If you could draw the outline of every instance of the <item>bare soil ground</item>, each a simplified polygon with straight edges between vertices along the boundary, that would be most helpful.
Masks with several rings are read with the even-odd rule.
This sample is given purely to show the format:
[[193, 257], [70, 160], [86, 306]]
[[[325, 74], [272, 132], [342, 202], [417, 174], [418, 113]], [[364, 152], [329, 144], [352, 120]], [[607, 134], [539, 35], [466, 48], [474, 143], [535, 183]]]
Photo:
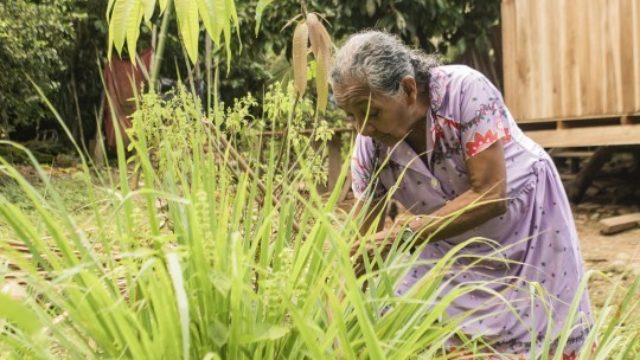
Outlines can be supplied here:
[[[585, 203], [574, 208], [574, 216], [579, 234], [584, 261], [587, 269], [599, 271], [605, 276], [595, 276], [590, 279], [589, 288], [592, 304], [597, 308], [602, 307], [612, 293], [615, 284], [629, 287], [640, 275], [640, 228], [626, 231], [612, 235], [601, 235], [599, 220], [602, 210], [611, 209], [611, 206]], [[626, 207], [618, 207], [619, 212], [638, 212], [638, 206], [628, 206]], [[623, 292], [614, 295], [614, 304], [622, 298]], [[639, 320], [640, 312], [636, 311]], [[589, 207], [596, 205], [595, 209]]]

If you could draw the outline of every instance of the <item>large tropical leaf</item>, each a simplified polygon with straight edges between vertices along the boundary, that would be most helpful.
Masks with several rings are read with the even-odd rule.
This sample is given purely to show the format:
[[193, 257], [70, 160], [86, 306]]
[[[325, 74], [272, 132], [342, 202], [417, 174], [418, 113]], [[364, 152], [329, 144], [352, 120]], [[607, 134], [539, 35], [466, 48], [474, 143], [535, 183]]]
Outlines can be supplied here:
[[198, 48], [199, 22], [198, 11], [198, 7], [195, 0], [175, 0], [175, 6], [176, 14], [178, 21], [179, 29], [182, 41], [189, 56], [193, 63], [197, 60]]
[[[109, 24], [109, 47], [108, 56], [111, 57], [113, 47], [120, 54], [126, 41], [130, 53], [134, 55], [140, 32], [140, 27], [143, 20], [150, 24], [154, 15], [156, 5], [160, 8], [159, 14], [163, 14], [172, 1], [174, 2], [180, 37], [191, 60], [195, 63], [198, 53], [198, 42], [200, 26], [200, 19], [204, 23], [204, 27], [216, 46], [220, 46], [222, 40], [220, 34], [223, 33], [228, 63], [231, 59], [231, 35], [233, 28], [237, 28], [239, 23], [234, 0], [109, 0], [106, 13]], [[131, 56], [132, 61], [135, 61], [135, 56]]]

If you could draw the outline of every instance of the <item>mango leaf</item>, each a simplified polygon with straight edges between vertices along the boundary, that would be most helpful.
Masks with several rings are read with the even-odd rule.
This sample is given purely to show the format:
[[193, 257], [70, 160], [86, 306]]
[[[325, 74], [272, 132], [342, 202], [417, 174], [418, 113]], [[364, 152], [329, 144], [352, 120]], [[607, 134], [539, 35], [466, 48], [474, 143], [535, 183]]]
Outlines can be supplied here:
[[150, 23], [154, 13], [156, 1], [154, 0], [144, 0], [144, 6], [145, 10], [144, 15], [146, 23]]
[[[131, 17], [133, 12], [135, 12], [139, 4], [139, 0], [115, 0], [112, 11], [109, 26], [109, 43], [114, 45], [119, 54], [121, 53], [127, 34], [128, 22]], [[110, 45], [108, 53], [108, 57], [111, 58], [112, 50]]]
[[199, 14], [203, 21], [205, 28], [209, 35], [213, 38], [214, 34], [218, 32], [219, 30], [218, 22], [216, 20], [216, 15], [213, 0], [196, 0], [197, 5]]
[[136, 53], [136, 47], [137, 41], [139, 37], [140, 31], [140, 24], [142, 20], [144, 14], [144, 10], [142, 0], [134, 0], [133, 8], [132, 9], [128, 20], [127, 21], [126, 35], [129, 54], [131, 60], [135, 65]]
[[225, 16], [223, 21], [224, 29], [223, 34], [224, 32], [225, 49], [227, 56], [227, 74], [229, 73], [231, 56], [231, 29], [232, 21], [236, 21], [238, 18], [234, 19], [235, 9], [234, 0], [225, 0]]
[[256, 6], [256, 21], [255, 32], [257, 37], [258, 33], [261, 23], [262, 17], [263, 11], [264, 13], [265, 8], [273, 2], [273, 0], [259, 0], [257, 5]]
[[191, 61], [195, 63], [197, 59], [198, 51], [199, 22], [197, 5], [194, 0], [175, 0], [175, 9], [179, 27], [179, 31], [182, 38], [183, 44]]

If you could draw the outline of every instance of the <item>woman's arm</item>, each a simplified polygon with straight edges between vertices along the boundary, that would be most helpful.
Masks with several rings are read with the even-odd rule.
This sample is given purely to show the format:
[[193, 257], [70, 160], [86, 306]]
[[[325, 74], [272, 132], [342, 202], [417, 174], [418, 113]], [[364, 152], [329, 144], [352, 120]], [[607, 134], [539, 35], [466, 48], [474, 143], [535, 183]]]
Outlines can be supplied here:
[[[417, 216], [408, 226], [419, 235], [416, 241], [416, 246], [430, 238], [433, 241], [449, 238], [465, 232], [488, 221], [506, 212], [506, 168], [502, 141], [500, 140], [474, 156], [467, 159], [466, 163], [469, 175], [470, 189], [449, 202], [434, 213], [424, 216]], [[438, 230], [444, 223], [451, 220], [450, 215], [462, 210], [462, 214], [458, 216], [443, 228]]]
[[[448, 238], [458, 235], [506, 212], [506, 167], [504, 158], [502, 141], [500, 140], [467, 160], [470, 185], [470, 189], [454, 199], [432, 214], [418, 216], [407, 225], [418, 234], [414, 247], [418, 246], [427, 240], [434, 241]], [[382, 230], [384, 223], [382, 218], [378, 225], [378, 232], [373, 237], [373, 241], [367, 245], [366, 254], [371, 260], [376, 250], [385, 255], [389, 251], [402, 228], [394, 226], [386, 230]], [[374, 208], [361, 228], [361, 234], [366, 233], [375, 218], [381, 214], [382, 207], [379, 203], [379, 208]], [[363, 256], [358, 256], [354, 265], [357, 277], [365, 272]], [[450, 220], [448, 216], [462, 210], [462, 214], [458, 216], [443, 228], [438, 230], [443, 224]], [[357, 254], [360, 249], [360, 241], [356, 240], [351, 250], [351, 256]], [[356, 205], [360, 212], [363, 205]]]

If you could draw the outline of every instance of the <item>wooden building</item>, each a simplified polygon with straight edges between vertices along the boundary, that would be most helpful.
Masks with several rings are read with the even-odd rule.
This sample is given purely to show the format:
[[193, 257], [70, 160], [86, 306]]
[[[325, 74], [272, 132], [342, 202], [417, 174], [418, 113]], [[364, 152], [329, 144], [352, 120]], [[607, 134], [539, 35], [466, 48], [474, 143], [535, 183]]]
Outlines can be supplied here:
[[502, 0], [502, 25], [504, 93], [507, 104], [516, 119], [532, 138], [546, 147], [567, 147], [640, 144], [640, 0]]

